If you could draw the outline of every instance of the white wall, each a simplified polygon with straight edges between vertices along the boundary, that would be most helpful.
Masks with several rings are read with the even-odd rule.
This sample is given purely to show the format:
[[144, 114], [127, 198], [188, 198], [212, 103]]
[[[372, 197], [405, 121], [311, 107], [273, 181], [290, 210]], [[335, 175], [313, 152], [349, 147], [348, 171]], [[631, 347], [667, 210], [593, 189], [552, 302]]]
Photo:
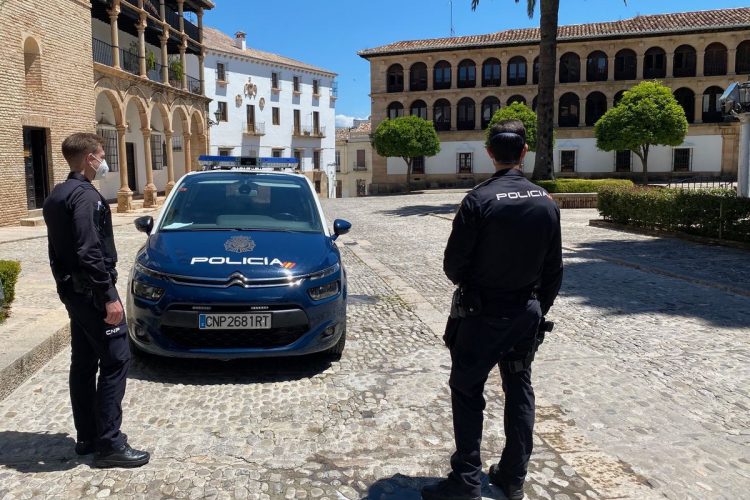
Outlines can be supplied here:
[[[214, 114], [218, 106], [217, 101], [227, 102], [228, 120], [212, 127], [211, 134], [210, 154], [218, 154], [219, 147], [231, 149], [232, 156], [249, 155], [251, 150], [256, 151], [258, 156], [272, 156], [272, 149], [283, 149], [283, 157], [292, 157], [294, 149], [301, 149], [303, 153], [303, 170], [312, 170], [313, 149], [321, 149], [321, 169], [335, 161], [335, 102], [330, 99], [333, 78], [330, 74], [316, 73], [288, 66], [274, 65], [225, 55], [208, 51], [204, 67], [206, 95], [214, 101], [209, 106], [209, 117], [214, 120]], [[312, 111], [319, 111], [320, 126], [325, 128], [326, 138], [306, 138], [292, 137], [294, 108], [301, 110], [301, 126], [312, 126]], [[259, 137], [243, 134], [243, 129], [246, 118], [246, 107], [249, 103], [255, 106], [255, 122], [265, 124], [265, 135]], [[227, 85], [218, 85], [216, 79], [217, 61], [225, 64]], [[271, 93], [271, 72], [279, 73], [280, 93]], [[301, 96], [293, 96], [293, 76], [301, 77]], [[245, 86], [249, 79], [257, 87], [255, 96], [245, 95]], [[272, 125], [272, 107], [280, 107], [280, 125]], [[312, 99], [312, 79], [319, 79], [319, 99]]]

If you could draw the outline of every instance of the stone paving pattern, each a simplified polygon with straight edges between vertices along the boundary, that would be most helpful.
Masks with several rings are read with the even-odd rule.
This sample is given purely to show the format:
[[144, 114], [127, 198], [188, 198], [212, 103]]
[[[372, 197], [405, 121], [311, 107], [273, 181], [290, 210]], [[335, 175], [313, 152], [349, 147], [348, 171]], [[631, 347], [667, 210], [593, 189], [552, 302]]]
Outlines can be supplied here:
[[[389, 268], [438, 311], [446, 311], [452, 288], [442, 273], [442, 253], [460, 192], [322, 201], [329, 218], [343, 217], [355, 224], [351, 233], [340, 240], [349, 279], [348, 344], [341, 361], [333, 362], [317, 357], [279, 361], [199, 362], [145, 358], [133, 364], [124, 404], [124, 428], [132, 444], [152, 451], [152, 463], [137, 470], [99, 470], [90, 468], [91, 458], [74, 456], [67, 382], [69, 351], [62, 353], [0, 403], [0, 498], [340, 498], [415, 499], [421, 486], [446, 474], [453, 440], [447, 379], [450, 361], [437, 333], [374, 269]], [[549, 316], [558, 325], [539, 350], [534, 375], [538, 412], [534, 451], [526, 490], [528, 498], [743, 498], [750, 489], [750, 328], [750, 298], [716, 288], [729, 276], [737, 289], [749, 288], [750, 262], [746, 252], [589, 227], [594, 210], [565, 210], [563, 216], [566, 274], [562, 293]], [[488, 380], [483, 458], [489, 466], [502, 448], [502, 400], [498, 373]], [[0, 257], [23, 256], [26, 273], [48, 272], [44, 239], [0, 244]], [[145, 238], [129, 224], [116, 229], [123, 288], [134, 253]], [[489, 484], [483, 492], [488, 498], [505, 498]], [[41, 304], [48, 303], [50, 289], [35, 292]]]

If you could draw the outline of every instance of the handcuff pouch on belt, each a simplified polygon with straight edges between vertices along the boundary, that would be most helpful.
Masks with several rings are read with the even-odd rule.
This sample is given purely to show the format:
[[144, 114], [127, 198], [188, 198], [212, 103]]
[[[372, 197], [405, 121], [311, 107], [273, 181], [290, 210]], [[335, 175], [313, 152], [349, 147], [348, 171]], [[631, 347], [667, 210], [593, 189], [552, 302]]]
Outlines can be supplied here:
[[450, 315], [448, 320], [443, 338], [444, 342], [447, 347], [451, 348], [455, 340], [460, 322], [460, 319], [473, 316], [478, 316], [482, 310], [482, 304], [480, 295], [478, 291], [459, 286], [453, 293], [451, 302]]
[[500, 362], [510, 373], [517, 373], [527, 369], [531, 366], [538, 348], [544, 341], [546, 332], [551, 332], [554, 327], [554, 322], [547, 321], [543, 316], [533, 340], [524, 346], [519, 346], [527, 349], [521, 349], [517, 351], [513, 349], [506, 358]]

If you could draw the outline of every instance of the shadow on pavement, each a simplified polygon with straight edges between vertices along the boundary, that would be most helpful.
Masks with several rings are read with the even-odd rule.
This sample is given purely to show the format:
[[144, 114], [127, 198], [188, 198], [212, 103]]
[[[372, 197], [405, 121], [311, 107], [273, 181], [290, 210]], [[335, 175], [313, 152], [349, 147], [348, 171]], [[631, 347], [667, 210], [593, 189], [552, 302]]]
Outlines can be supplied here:
[[402, 217], [411, 216], [425, 216], [431, 214], [452, 214], [456, 212], [459, 205], [452, 203], [447, 204], [435, 205], [416, 205], [400, 207], [396, 209], [379, 211], [375, 213], [391, 216], [398, 216]]
[[242, 383], [253, 384], [300, 380], [322, 373], [332, 366], [332, 358], [323, 354], [294, 357], [234, 360], [226, 361], [170, 358], [139, 354], [135, 355], [128, 374], [128, 378], [176, 384], [197, 385], [233, 384]]
[[83, 463], [88, 463], [89, 458], [77, 456], [74, 451], [75, 441], [69, 434], [55, 433], [7, 431], [0, 431], [0, 466], [11, 468], [23, 473], [33, 473], [59, 471], [65, 471], [74, 468]]
[[[420, 492], [422, 487], [431, 484], [436, 483], [445, 477], [414, 477], [397, 474], [388, 478], [379, 479], [369, 487], [366, 495], [362, 500], [420, 500], [421, 496]], [[489, 484], [487, 476], [483, 475], [482, 482], [482, 497], [491, 499], [504, 500], [507, 498], [500, 489]]]

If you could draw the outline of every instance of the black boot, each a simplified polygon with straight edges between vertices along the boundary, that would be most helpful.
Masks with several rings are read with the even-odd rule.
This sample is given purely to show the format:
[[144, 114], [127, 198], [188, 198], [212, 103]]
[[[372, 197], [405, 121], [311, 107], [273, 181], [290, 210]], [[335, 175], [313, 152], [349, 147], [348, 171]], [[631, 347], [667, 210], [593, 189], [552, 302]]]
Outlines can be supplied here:
[[488, 475], [491, 482], [500, 488], [508, 499], [509, 500], [522, 500], [524, 497], [524, 482], [518, 483], [512, 483], [504, 478], [498, 464], [493, 464], [490, 468]]
[[464, 489], [456, 482], [450, 479], [446, 479], [437, 483], [425, 486], [421, 491], [421, 496], [423, 500], [481, 500], [481, 495], [475, 495], [468, 492]]
[[78, 455], [85, 455], [94, 453], [96, 451], [95, 440], [80, 440], [76, 442], [75, 449], [75, 453]]
[[146, 451], [136, 450], [132, 448], [126, 443], [119, 448], [106, 451], [98, 451], [94, 460], [94, 466], [98, 468], [120, 467], [127, 468], [139, 467], [149, 462], [150, 458], [150, 454]]

